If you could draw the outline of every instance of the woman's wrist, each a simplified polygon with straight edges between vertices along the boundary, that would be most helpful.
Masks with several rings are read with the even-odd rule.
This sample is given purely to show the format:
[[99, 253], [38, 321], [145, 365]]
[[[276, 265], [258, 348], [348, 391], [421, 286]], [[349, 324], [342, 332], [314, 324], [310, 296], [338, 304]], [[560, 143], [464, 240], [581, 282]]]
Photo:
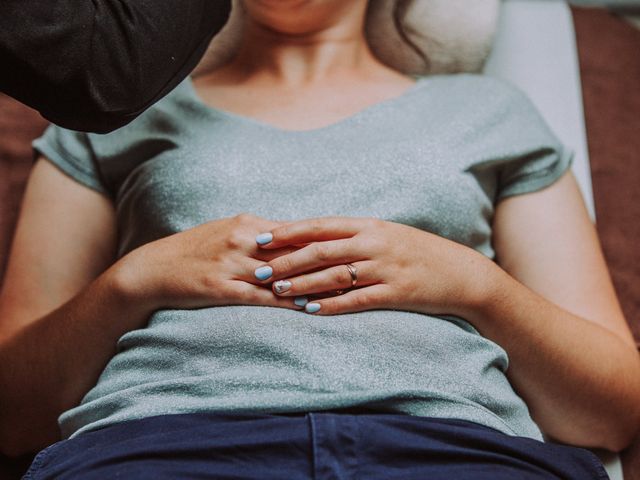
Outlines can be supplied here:
[[119, 260], [106, 271], [104, 273], [106, 283], [114, 299], [118, 304], [134, 306], [143, 312], [150, 313], [160, 308], [159, 301], [153, 291], [145, 286], [143, 279], [143, 269], [131, 253]]
[[542, 306], [549, 306], [548, 302], [514, 278], [499, 265], [490, 259], [479, 254], [485, 261], [479, 261], [474, 275], [470, 277], [465, 302], [461, 302], [461, 311], [457, 315], [471, 323], [481, 334], [506, 348], [512, 340], [513, 333], [517, 331], [514, 321], [516, 317], [520, 317], [523, 312], [538, 312]]
[[465, 319], [478, 328], [483, 320], [490, 317], [493, 307], [504, 298], [505, 292], [510, 288], [509, 284], [510, 276], [492, 260], [479, 253], [474, 251], [467, 261], [467, 267], [463, 272], [465, 276], [460, 295], [452, 306], [453, 314]]

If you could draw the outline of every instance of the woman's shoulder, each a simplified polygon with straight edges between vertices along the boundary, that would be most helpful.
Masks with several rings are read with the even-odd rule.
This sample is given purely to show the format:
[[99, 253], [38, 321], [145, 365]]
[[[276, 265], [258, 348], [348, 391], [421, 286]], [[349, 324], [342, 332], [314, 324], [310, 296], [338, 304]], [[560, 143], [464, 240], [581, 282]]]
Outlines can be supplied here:
[[525, 92], [516, 85], [507, 80], [479, 73], [457, 73], [453, 74], [436, 74], [420, 77], [420, 81], [427, 87], [423, 89], [425, 101], [433, 105], [434, 99], [443, 109], [462, 108], [468, 112], [474, 111], [488, 115], [499, 112], [502, 114], [506, 111], [517, 114], [521, 112], [530, 113], [536, 109]]
[[127, 125], [109, 133], [101, 134], [70, 130], [52, 124], [39, 139], [34, 140], [33, 145], [36, 152], [43, 155], [80, 182], [99, 191], [112, 193], [123, 176], [141, 163], [164, 150], [174, 149], [185, 142], [190, 128], [191, 117], [184, 108], [188, 103], [183, 99], [188, 98], [188, 90], [183, 82], [170, 93]]
[[530, 124], [537, 125], [544, 129], [546, 125], [538, 109], [523, 90], [515, 84], [505, 79], [477, 73], [459, 73], [455, 74], [438, 74], [421, 77], [425, 85], [424, 92], [424, 106], [436, 111], [444, 115], [463, 116], [469, 124], [482, 125]]
[[487, 94], [507, 96], [526, 96], [520, 88], [508, 80], [480, 73], [450, 73], [446, 74], [435, 74], [418, 77], [422, 81], [430, 83], [436, 88], [460, 92], [466, 92], [477, 95], [482, 94]]

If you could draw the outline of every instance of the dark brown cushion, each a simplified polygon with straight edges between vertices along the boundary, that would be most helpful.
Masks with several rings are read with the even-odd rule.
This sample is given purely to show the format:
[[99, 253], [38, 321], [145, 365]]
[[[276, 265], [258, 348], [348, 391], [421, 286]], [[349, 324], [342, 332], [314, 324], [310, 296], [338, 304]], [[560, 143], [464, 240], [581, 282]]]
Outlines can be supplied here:
[[[640, 343], [640, 215], [640, 57], [640, 32], [622, 19], [601, 9], [573, 8], [573, 13], [578, 45], [589, 150], [598, 229], [603, 248], [623, 310], [639, 347]], [[640, 434], [636, 440], [622, 455], [625, 480], [640, 480]]]

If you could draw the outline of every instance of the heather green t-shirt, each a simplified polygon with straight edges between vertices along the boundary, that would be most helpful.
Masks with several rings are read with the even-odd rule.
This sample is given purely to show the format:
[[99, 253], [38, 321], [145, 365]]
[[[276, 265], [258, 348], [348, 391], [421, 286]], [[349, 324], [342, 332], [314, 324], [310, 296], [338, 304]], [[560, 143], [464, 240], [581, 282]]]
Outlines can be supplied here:
[[[117, 209], [120, 256], [145, 243], [213, 220], [246, 212], [272, 219], [299, 219], [322, 216], [371, 216], [409, 225], [444, 236], [494, 258], [491, 225], [496, 202], [505, 197], [540, 190], [557, 180], [570, 165], [572, 154], [560, 144], [530, 102], [518, 89], [502, 81], [477, 74], [425, 76], [401, 96], [378, 103], [334, 124], [307, 131], [290, 131], [207, 106], [199, 99], [189, 79], [128, 126], [107, 135], [78, 133], [51, 126], [34, 144], [35, 149], [80, 183], [111, 197]], [[507, 378], [508, 356], [503, 348], [482, 336], [465, 319], [393, 310], [377, 310], [331, 316], [313, 316], [300, 311], [262, 306], [222, 306], [192, 310], [160, 310], [150, 316], [147, 327], [125, 333], [117, 342], [117, 352], [80, 404], [58, 417], [64, 438], [115, 423], [156, 415], [195, 412], [284, 413], [360, 406], [382, 411], [473, 421], [511, 435], [542, 439], [541, 432]]]

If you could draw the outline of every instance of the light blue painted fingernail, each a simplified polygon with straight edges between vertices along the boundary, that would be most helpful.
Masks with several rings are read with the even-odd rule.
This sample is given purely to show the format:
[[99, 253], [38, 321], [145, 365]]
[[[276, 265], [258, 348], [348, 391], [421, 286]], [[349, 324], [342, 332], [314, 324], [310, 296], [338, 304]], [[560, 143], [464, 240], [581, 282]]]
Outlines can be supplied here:
[[255, 271], [255, 276], [260, 280], [265, 280], [272, 276], [273, 271], [271, 267], [269, 266], [264, 266], [257, 268]]
[[261, 245], [264, 245], [271, 242], [273, 240], [273, 236], [272, 233], [261, 233], [256, 236], [256, 242]]
[[305, 311], [308, 313], [314, 313], [318, 312], [321, 308], [321, 305], [318, 303], [307, 303], [305, 306]]
[[300, 307], [304, 307], [308, 302], [308, 301], [307, 297], [303, 296], [298, 296], [300, 297], [295, 297], [294, 302], [294, 304]]

